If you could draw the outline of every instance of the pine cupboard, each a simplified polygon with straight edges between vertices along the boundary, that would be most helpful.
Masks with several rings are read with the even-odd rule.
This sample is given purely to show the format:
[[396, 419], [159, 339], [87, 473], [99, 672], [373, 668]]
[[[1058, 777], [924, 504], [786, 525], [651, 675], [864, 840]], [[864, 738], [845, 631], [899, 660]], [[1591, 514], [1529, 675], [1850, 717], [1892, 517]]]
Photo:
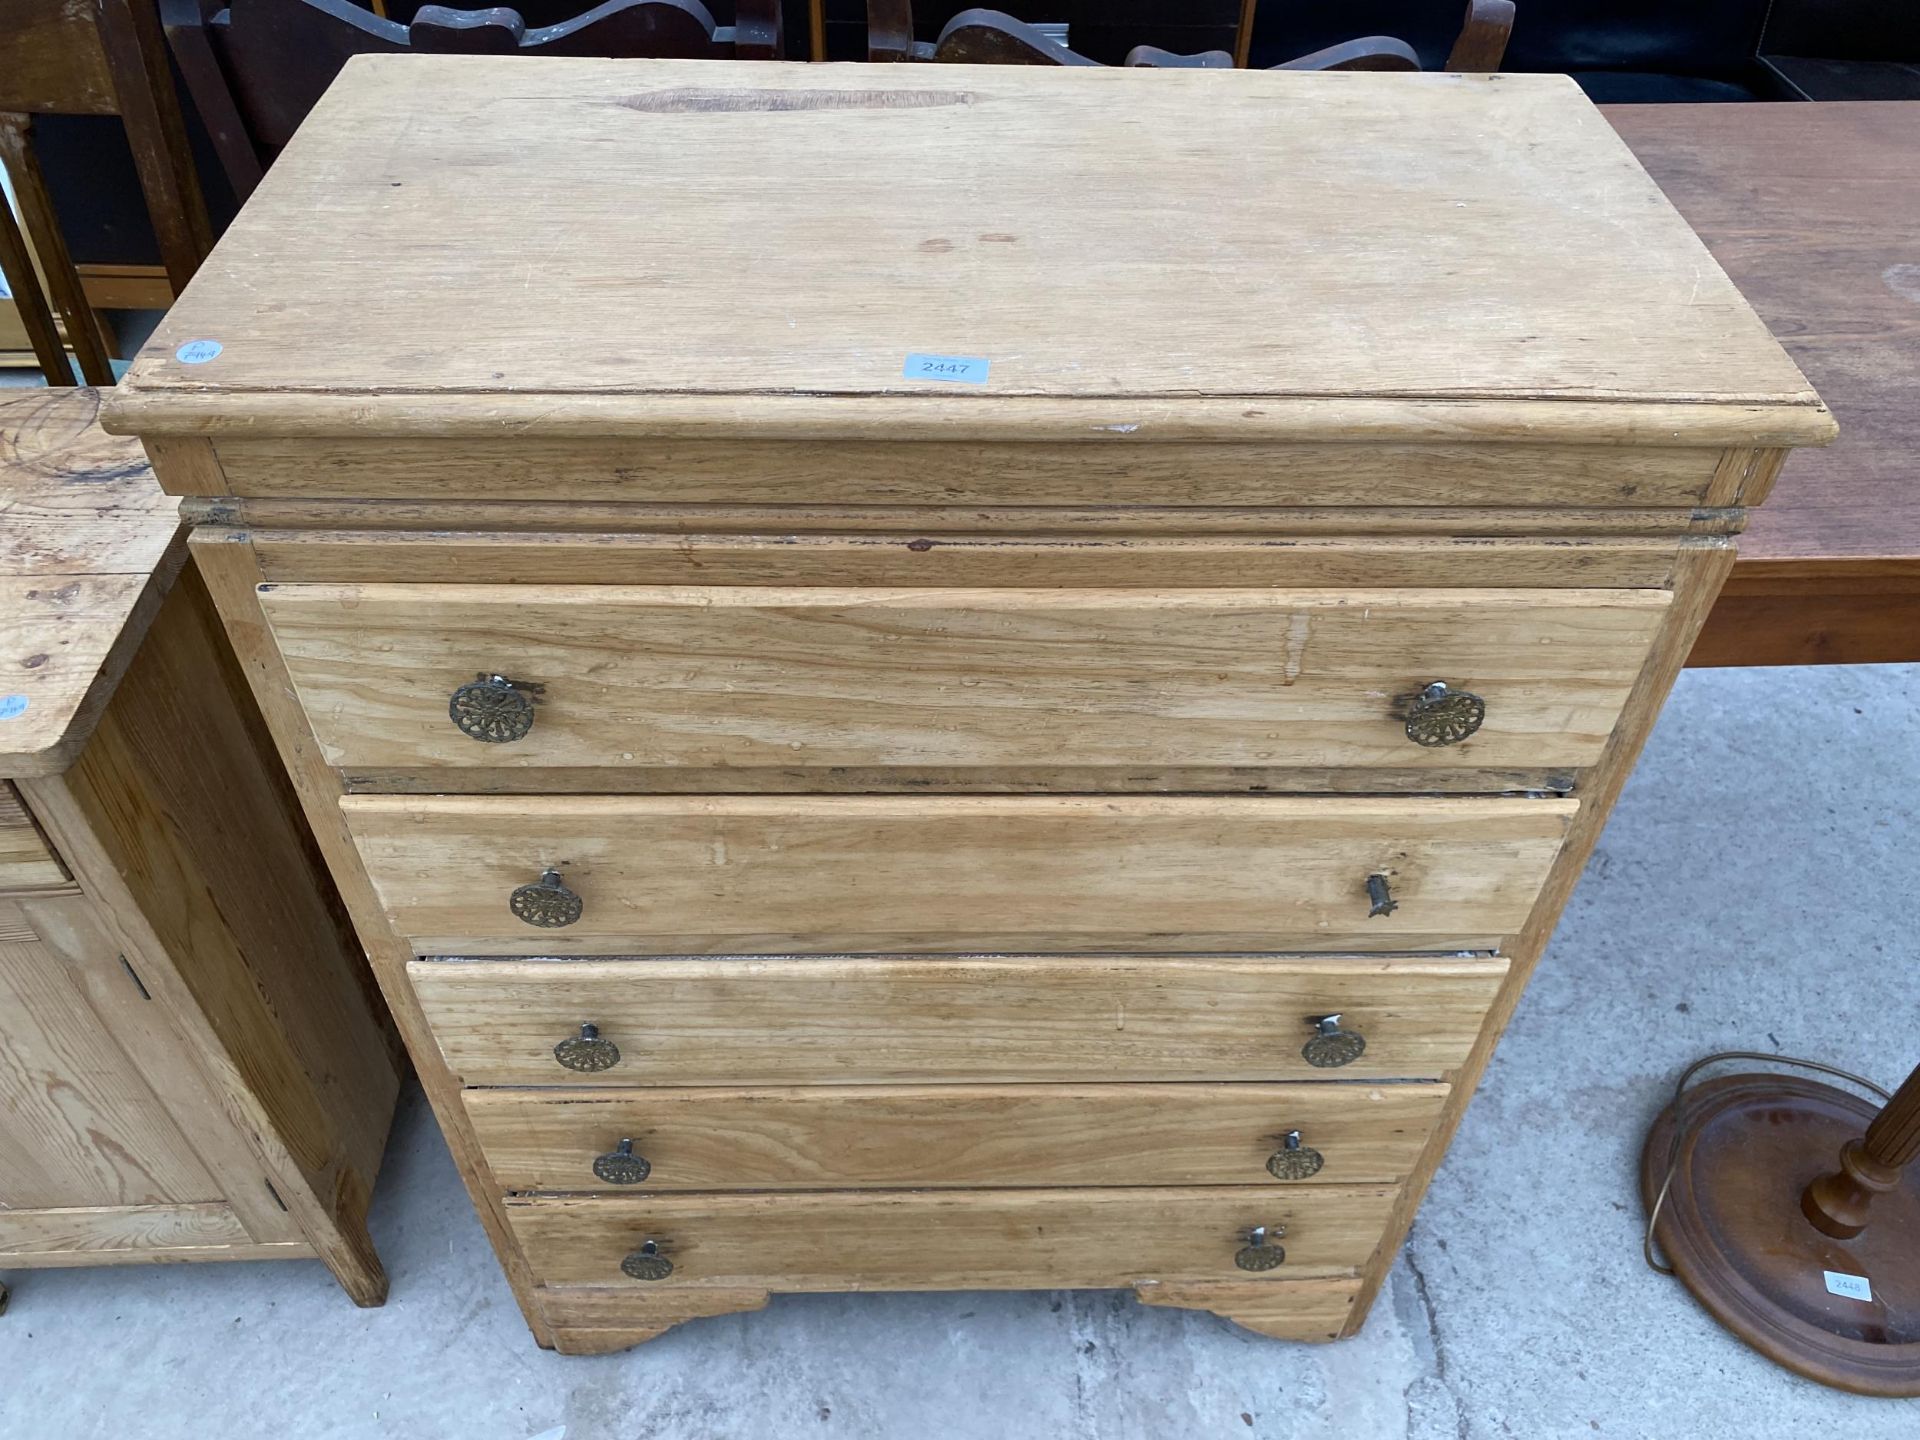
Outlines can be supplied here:
[[[1596, 111], [1561, 77], [412, 60], [351, 63], [112, 400], [112, 428], [138, 437], [197, 523], [193, 546], [535, 1338], [567, 1352], [605, 1351], [796, 1290], [1113, 1286], [1290, 1339], [1332, 1339], [1359, 1327], [1757, 505], [1791, 448], [1831, 438], [1821, 402]], [[529, 247], [526, 216], [564, 243]]]
[[404, 1062], [358, 947], [204, 585], [189, 563], [177, 501], [161, 492], [136, 444], [99, 431], [96, 390], [16, 390], [0, 401], [0, 676], [0, 882], [0, 1271], [150, 1261], [321, 1259], [358, 1305], [381, 1304], [388, 1284], [365, 1224]]

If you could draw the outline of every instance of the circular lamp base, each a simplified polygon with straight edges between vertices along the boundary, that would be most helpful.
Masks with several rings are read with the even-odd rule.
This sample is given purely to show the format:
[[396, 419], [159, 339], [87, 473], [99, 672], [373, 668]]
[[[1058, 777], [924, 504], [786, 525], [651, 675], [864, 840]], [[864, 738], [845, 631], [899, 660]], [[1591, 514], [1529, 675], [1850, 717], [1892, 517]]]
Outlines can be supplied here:
[[[1894, 1190], [1874, 1198], [1868, 1228], [1850, 1241], [1827, 1237], [1802, 1216], [1800, 1198], [1808, 1183], [1835, 1169], [1842, 1145], [1862, 1135], [1878, 1110], [1874, 1103], [1820, 1083], [1791, 1076], [1756, 1073], [1705, 1081], [1659, 1115], [1647, 1138], [1640, 1165], [1643, 1199], [1652, 1206], [1673, 1160], [1672, 1179], [1654, 1236], [1680, 1279], [1721, 1324], [1772, 1360], [1812, 1380], [1857, 1393], [1893, 1397], [1920, 1396], [1920, 1173], [1913, 1166]], [[1870, 1301], [1830, 1291], [1828, 1273], [1866, 1280]], [[1855, 1281], [1843, 1278], [1832, 1284], [1857, 1289]]]

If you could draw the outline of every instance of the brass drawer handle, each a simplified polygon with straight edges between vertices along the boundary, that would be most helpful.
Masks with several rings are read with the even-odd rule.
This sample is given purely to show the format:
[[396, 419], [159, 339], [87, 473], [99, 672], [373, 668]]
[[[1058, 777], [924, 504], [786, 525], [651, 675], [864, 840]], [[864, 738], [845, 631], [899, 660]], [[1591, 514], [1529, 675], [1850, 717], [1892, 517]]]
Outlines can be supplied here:
[[473, 681], [462, 685], [453, 692], [449, 702], [449, 716], [458, 729], [470, 738], [485, 743], [510, 743], [523, 739], [531, 730], [534, 720], [534, 696], [543, 692], [544, 686], [511, 680], [502, 675], [482, 673]]
[[1340, 1013], [1308, 1018], [1315, 1032], [1302, 1047], [1302, 1057], [1315, 1068], [1338, 1068], [1350, 1064], [1365, 1052], [1367, 1042], [1362, 1034], [1342, 1028]]
[[1405, 732], [1409, 740], [1424, 747], [1439, 747], [1455, 744], [1473, 735], [1481, 726], [1485, 717], [1485, 701], [1471, 692], [1452, 690], [1445, 682], [1435, 681], [1426, 685], [1413, 700], [1405, 721]]
[[651, 1164], [646, 1158], [634, 1152], [634, 1141], [630, 1138], [622, 1138], [615, 1150], [596, 1157], [592, 1164], [592, 1173], [603, 1182], [618, 1185], [632, 1185], [644, 1182], [651, 1173]]
[[553, 1051], [556, 1060], [563, 1068], [584, 1073], [600, 1073], [612, 1068], [621, 1060], [621, 1052], [615, 1043], [600, 1036], [597, 1025], [583, 1022], [578, 1036], [564, 1039], [556, 1044]]
[[1286, 1226], [1255, 1226], [1248, 1233], [1248, 1243], [1235, 1252], [1234, 1263], [1239, 1268], [1253, 1273], [1274, 1270], [1284, 1263], [1286, 1256], [1284, 1247], [1276, 1243], [1269, 1243], [1269, 1234], [1276, 1239], [1286, 1234]]
[[644, 1281], [659, 1281], [668, 1278], [673, 1272], [673, 1264], [661, 1251], [660, 1242], [649, 1237], [641, 1243], [638, 1249], [628, 1254], [621, 1262], [621, 1271], [632, 1279]]
[[1317, 1174], [1323, 1168], [1324, 1158], [1318, 1150], [1304, 1145], [1301, 1132], [1295, 1128], [1284, 1135], [1281, 1149], [1273, 1153], [1266, 1162], [1266, 1168], [1275, 1179], [1286, 1181], [1304, 1180]]
[[510, 895], [510, 910], [517, 918], [530, 925], [543, 928], [559, 928], [575, 924], [583, 914], [582, 897], [564, 884], [558, 870], [546, 869], [538, 881], [517, 887]]

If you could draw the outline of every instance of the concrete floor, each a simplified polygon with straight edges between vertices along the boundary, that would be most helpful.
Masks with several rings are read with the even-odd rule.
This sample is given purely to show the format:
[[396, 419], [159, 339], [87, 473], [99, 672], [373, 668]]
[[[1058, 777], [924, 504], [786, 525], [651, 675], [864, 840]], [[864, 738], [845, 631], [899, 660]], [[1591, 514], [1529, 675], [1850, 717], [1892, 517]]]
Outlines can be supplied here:
[[777, 1298], [766, 1312], [697, 1322], [624, 1356], [567, 1359], [539, 1352], [527, 1337], [431, 1120], [416, 1099], [402, 1115], [374, 1214], [375, 1236], [393, 1274], [393, 1299], [382, 1311], [354, 1311], [315, 1264], [18, 1273], [12, 1310], [0, 1323], [0, 1434], [9, 1437], [405, 1437], [409, 1440], [705, 1440], [709, 1437], [1335, 1437], [1358, 1440], [1490, 1440], [1494, 1437], [1903, 1437], [1920, 1436], [1920, 1402], [1869, 1401], [1824, 1390], [1773, 1367], [1726, 1337], [1676, 1284], [1644, 1269], [1633, 1171], [1644, 1128], [1684, 1064], [1708, 1050], [1744, 1046], [1829, 1059], [1893, 1084], [1920, 1056], [1913, 1020], [1920, 982], [1907, 906], [1916, 900], [1914, 796], [1920, 793], [1920, 667], [1689, 673], [1678, 688], [1363, 1335], [1328, 1348], [1269, 1342], [1205, 1315], [1150, 1309], [1108, 1292]]

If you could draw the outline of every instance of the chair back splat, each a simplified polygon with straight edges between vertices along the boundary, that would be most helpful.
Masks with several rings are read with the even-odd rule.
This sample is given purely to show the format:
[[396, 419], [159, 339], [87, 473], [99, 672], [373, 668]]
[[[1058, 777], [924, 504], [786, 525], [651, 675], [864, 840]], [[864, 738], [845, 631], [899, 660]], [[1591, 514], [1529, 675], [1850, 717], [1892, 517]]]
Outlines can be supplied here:
[[[350, 57], [362, 54], [506, 54], [622, 58], [779, 59], [783, 50], [779, 0], [737, 0], [735, 24], [722, 27], [698, 0], [611, 0], [556, 23], [530, 27], [515, 8], [462, 9], [424, 5], [405, 26], [378, 16], [347, 0], [234, 0], [225, 8], [215, 8], [211, 0], [161, 0], [168, 32], [195, 101], [211, 131], [225, 124], [243, 129], [257, 155], [268, 160], [284, 146]], [[228, 162], [236, 189], [245, 194], [259, 178]]]

